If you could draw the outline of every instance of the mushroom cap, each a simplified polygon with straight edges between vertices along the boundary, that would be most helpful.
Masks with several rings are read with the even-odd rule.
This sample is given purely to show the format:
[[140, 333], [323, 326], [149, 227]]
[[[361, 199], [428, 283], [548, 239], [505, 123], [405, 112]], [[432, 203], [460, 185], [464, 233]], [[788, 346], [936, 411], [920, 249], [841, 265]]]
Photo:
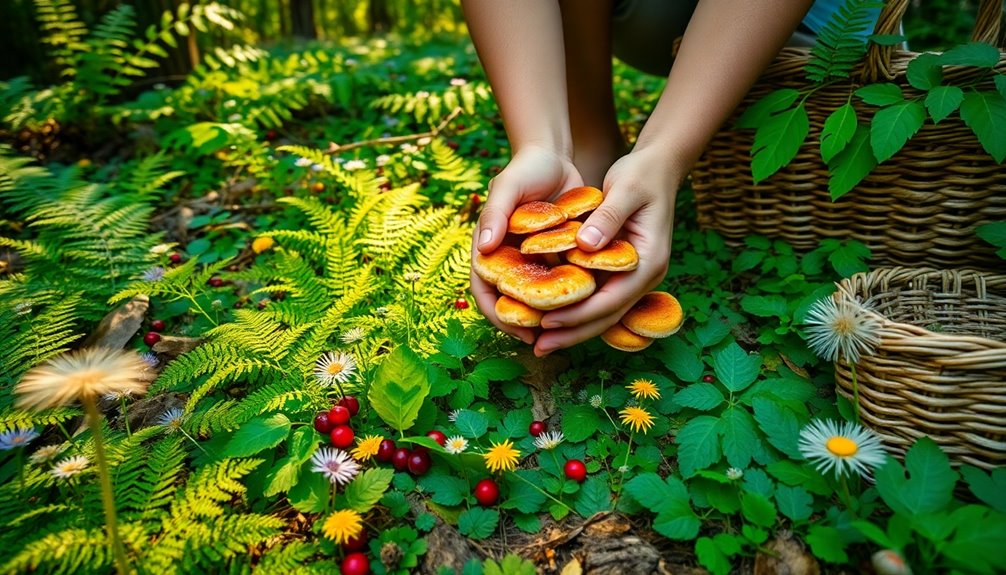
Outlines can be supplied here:
[[566, 257], [569, 262], [585, 268], [612, 271], [631, 271], [637, 268], [639, 259], [636, 250], [629, 242], [622, 240], [614, 240], [600, 250], [589, 252], [575, 248], [566, 253]]
[[573, 265], [563, 265], [552, 267], [539, 264], [526, 264], [512, 269], [504, 274], [497, 285], [500, 292], [539, 310], [551, 310], [578, 302], [590, 296], [596, 288], [596, 282], [590, 272]]
[[510, 216], [508, 226], [508, 232], [516, 234], [526, 234], [550, 228], [562, 223], [568, 219], [565, 211], [552, 203], [540, 201], [533, 201], [518, 206]]
[[472, 269], [483, 280], [494, 285], [498, 284], [503, 274], [508, 273], [514, 268], [536, 262], [536, 260], [521, 253], [517, 248], [510, 246], [501, 246], [489, 254], [476, 253], [472, 261]]
[[602, 340], [610, 346], [621, 351], [632, 352], [636, 352], [645, 349], [651, 345], [654, 339], [649, 337], [641, 336], [629, 330], [620, 323], [616, 323], [601, 334]]
[[583, 223], [576, 221], [566, 221], [558, 226], [537, 233], [527, 237], [522, 241], [520, 249], [521, 253], [525, 254], [548, 253], [557, 253], [566, 251], [576, 247], [576, 234]]
[[603, 195], [600, 189], [590, 186], [573, 188], [562, 194], [553, 201], [554, 205], [558, 206], [566, 212], [569, 218], [574, 218], [585, 213], [593, 210], [600, 206], [603, 200]]
[[495, 305], [495, 312], [500, 321], [505, 324], [524, 327], [535, 327], [539, 326], [544, 313], [506, 295], [502, 295], [497, 301]]
[[662, 338], [674, 334], [681, 326], [684, 318], [681, 306], [677, 299], [669, 293], [654, 291], [646, 294], [622, 317], [621, 322], [626, 328], [639, 335], [652, 338]]

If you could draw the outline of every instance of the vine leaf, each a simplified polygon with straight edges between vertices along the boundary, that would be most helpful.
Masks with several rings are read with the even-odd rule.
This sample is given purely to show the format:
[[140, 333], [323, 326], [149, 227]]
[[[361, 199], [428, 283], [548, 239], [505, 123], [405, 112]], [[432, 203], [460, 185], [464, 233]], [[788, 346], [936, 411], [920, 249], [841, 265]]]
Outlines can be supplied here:
[[877, 164], [876, 160], [870, 146], [870, 130], [863, 125], [859, 124], [848, 146], [841, 152], [828, 164], [831, 175], [829, 182], [829, 191], [833, 202], [850, 191], [868, 175]]
[[792, 161], [809, 132], [809, 119], [803, 103], [796, 107], [772, 116], [757, 129], [755, 136], [752, 165], [752, 175], [755, 183], [761, 182]]
[[821, 157], [827, 163], [846, 147], [855, 133], [858, 120], [855, 108], [849, 102], [830, 113], [824, 124], [820, 138]]
[[744, 111], [735, 124], [736, 129], [754, 129], [759, 127], [771, 116], [788, 108], [795, 102], [799, 95], [798, 91], [794, 89], [780, 89], [772, 92], [763, 97]]
[[958, 86], [938, 86], [929, 91], [925, 99], [925, 105], [934, 123], [938, 123], [947, 117], [959, 107], [963, 99], [964, 95], [963, 91]]
[[953, 47], [940, 55], [939, 60], [944, 65], [960, 66], [993, 67], [999, 62], [1000, 56], [999, 50], [995, 47], [989, 44], [978, 42], [970, 42], [970, 43]]
[[865, 103], [876, 106], [887, 106], [897, 104], [904, 101], [904, 95], [900, 86], [890, 83], [879, 83], [875, 84], [869, 84], [860, 88], [855, 91], [855, 95], [861, 98]]
[[405, 346], [399, 346], [386, 357], [378, 368], [368, 395], [373, 408], [386, 423], [401, 432], [409, 428], [414, 424], [424, 400], [431, 390], [426, 368], [421, 359], [410, 349]]
[[888, 160], [901, 149], [904, 145], [921, 127], [925, 120], [925, 109], [922, 104], [916, 101], [904, 101], [877, 111], [871, 123], [871, 145], [878, 163]]
[[909, 63], [906, 69], [906, 78], [910, 85], [920, 90], [929, 90], [939, 85], [942, 80], [942, 68], [939, 55], [930, 53], [925, 53], [918, 56]]
[[1006, 131], [1006, 98], [995, 92], [985, 92], [971, 91], [965, 95], [960, 107], [960, 115], [964, 122], [971, 128], [986, 151], [1000, 164], [1006, 158], [1006, 138], [1001, 137]]

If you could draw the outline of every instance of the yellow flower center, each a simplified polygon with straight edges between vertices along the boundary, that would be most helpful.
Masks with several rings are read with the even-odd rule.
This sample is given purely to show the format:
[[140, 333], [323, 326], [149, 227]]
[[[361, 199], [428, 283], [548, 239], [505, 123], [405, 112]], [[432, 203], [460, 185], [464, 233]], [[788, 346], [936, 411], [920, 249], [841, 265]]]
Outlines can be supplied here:
[[67, 386], [79, 389], [82, 395], [88, 394], [92, 393], [91, 389], [108, 376], [105, 371], [93, 369], [67, 375]]
[[853, 320], [848, 317], [843, 316], [835, 319], [833, 327], [834, 332], [840, 336], [847, 336], [855, 332], [855, 326]]
[[850, 457], [856, 454], [858, 450], [858, 445], [852, 440], [848, 438], [840, 436], [836, 436], [829, 439], [826, 444], [827, 450], [834, 455], [840, 457]]
[[329, 364], [327, 368], [327, 373], [330, 375], [335, 375], [341, 373], [343, 370], [343, 363], [334, 362]]

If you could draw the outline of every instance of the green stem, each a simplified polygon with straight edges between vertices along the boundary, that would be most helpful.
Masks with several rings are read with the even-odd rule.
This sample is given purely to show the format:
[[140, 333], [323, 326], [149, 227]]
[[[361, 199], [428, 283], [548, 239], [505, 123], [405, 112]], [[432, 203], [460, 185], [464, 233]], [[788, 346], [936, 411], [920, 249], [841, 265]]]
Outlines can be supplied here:
[[846, 477], [843, 475], [839, 475], [840, 495], [842, 498], [845, 506], [854, 517], [857, 515], [855, 511], [852, 507], [852, 501]]
[[108, 537], [113, 550], [118, 571], [122, 575], [127, 575], [131, 573], [123, 544], [119, 535], [114, 498], [101, 429], [101, 417], [93, 398], [85, 395], [82, 400], [87, 417], [88, 424], [91, 430], [95, 449], [95, 458], [101, 485], [102, 497]]
[[129, 423], [125, 397], [124, 395], [120, 397], [122, 416], [124, 421], [125, 427], [127, 433], [127, 437], [131, 437], [131, 431]]
[[519, 474], [515, 473], [511, 474], [534, 488], [553, 501], [558, 504], [568, 509], [573, 510], [569, 506], [546, 491], [534, 483], [525, 478]]
[[[618, 485], [615, 491], [615, 498], [612, 504], [613, 508], [617, 503], [623, 486], [625, 473], [620, 472]], [[634, 436], [634, 432], [630, 432], [629, 440], [628, 440], [626, 456], [621, 467], [627, 467], [628, 458], [631, 453], [632, 445]]]
[[79, 454], [83, 455], [83, 452], [76, 443], [72, 436], [67, 430], [61, 421], [57, 421], [56, 424], [63, 434], [67, 439], [74, 451], [75, 451]]

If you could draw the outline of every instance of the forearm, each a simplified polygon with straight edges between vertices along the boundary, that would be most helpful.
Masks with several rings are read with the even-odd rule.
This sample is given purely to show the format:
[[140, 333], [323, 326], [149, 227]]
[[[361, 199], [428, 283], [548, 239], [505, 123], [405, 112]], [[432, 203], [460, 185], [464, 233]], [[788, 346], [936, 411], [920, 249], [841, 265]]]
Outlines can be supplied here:
[[462, 6], [472, 39], [493, 89], [511, 145], [515, 153], [525, 146], [545, 146], [565, 156], [572, 156], [572, 146], [569, 126], [561, 16], [558, 3], [551, 0], [462, 0]]
[[787, 41], [811, 4], [812, 0], [700, 0], [687, 28], [664, 91], [638, 139], [636, 149], [655, 148], [666, 155], [667, 165], [679, 181], [684, 178], [711, 138], [734, 109], [760, 74]]

